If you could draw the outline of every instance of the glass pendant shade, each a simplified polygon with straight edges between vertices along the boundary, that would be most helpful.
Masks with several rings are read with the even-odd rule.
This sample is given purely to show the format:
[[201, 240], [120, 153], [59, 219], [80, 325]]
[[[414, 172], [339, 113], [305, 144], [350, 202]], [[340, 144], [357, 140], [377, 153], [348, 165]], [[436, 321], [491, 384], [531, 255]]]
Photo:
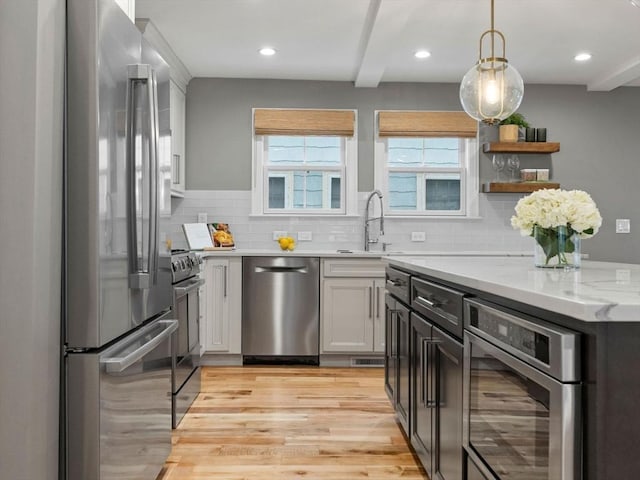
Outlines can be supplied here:
[[[494, 28], [494, 0], [491, 0], [491, 28], [483, 33], [480, 38], [479, 60], [464, 76], [460, 86], [460, 101], [466, 113], [476, 120], [491, 124], [497, 123], [514, 113], [520, 105], [524, 94], [524, 86], [522, 78], [517, 70], [509, 64], [505, 56], [506, 44], [504, 35]], [[483, 55], [484, 42], [488, 43], [490, 55]], [[496, 55], [496, 39], [501, 47], [501, 55]]]
[[460, 85], [460, 101], [466, 113], [476, 120], [488, 123], [495, 123], [506, 118], [518, 109], [521, 103], [524, 92], [524, 84], [519, 72], [504, 59], [494, 59], [482, 59], [466, 73]]

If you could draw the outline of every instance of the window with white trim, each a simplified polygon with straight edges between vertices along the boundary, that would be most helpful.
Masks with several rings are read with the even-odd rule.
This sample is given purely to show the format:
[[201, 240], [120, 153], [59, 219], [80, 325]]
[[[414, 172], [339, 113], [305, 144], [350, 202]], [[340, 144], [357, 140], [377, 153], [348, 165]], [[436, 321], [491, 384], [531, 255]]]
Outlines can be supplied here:
[[[393, 136], [393, 132], [386, 132], [387, 136], [378, 136], [375, 151], [375, 186], [382, 191], [386, 208], [385, 213], [389, 215], [408, 216], [477, 216], [478, 190], [478, 157], [477, 142], [475, 137], [457, 135], [453, 132], [430, 132], [415, 128], [410, 135]], [[420, 133], [429, 135], [421, 137]]]
[[[305, 123], [303, 117], [302, 121], [292, 122], [291, 135], [278, 134], [282, 129], [277, 129], [277, 134], [254, 134], [253, 199], [252, 209], [254, 214], [311, 214], [342, 215], [354, 213], [356, 209], [357, 163], [355, 132], [349, 135], [331, 135], [317, 129], [322, 135], [302, 134], [310, 131], [314, 133], [314, 128], [302, 128], [295, 130]], [[303, 116], [306, 111], [292, 111]], [[255, 131], [269, 131], [265, 127], [259, 130], [256, 126]], [[274, 115], [274, 111], [269, 111], [269, 115]]]

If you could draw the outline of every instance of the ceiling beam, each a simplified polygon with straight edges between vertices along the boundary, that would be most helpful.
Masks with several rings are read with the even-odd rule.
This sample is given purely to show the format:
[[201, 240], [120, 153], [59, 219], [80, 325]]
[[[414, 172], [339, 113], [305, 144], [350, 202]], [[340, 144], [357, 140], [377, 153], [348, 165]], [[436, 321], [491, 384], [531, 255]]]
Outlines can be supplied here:
[[587, 85], [587, 91], [610, 91], [618, 87], [625, 85], [634, 80], [640, 78], [640, 57], [636, 57], [621, 65], [614, 71], [606, 74], [595, 80]]
[[377, 87], [381, 80], [386, 68], [387, 62], [391, 55], [398, 52], [395, 48], [395, 39], [400, 36], [414, 10], [420, 2], [413, 0], [371, 0], [360, 43], [361, 57], [355, 79], [355, 87]]

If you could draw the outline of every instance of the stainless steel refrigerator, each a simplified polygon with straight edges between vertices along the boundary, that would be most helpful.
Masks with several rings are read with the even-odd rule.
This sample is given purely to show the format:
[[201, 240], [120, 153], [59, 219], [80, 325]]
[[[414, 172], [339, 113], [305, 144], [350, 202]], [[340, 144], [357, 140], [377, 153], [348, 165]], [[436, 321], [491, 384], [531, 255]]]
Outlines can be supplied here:
[[63, 462], [68, 480], [154, 480], [171, 450], [171, 406], [172, 344], [177, 322], [171, 319], [172, 290], [171, 283], [169, 231], [171, 210], [170, 190], [169, 68], [159, 54], [146, 43], [135, 26], [113, 0], [67, 0], [67, 150], [65, 172], [65, 305], [63, 401]]

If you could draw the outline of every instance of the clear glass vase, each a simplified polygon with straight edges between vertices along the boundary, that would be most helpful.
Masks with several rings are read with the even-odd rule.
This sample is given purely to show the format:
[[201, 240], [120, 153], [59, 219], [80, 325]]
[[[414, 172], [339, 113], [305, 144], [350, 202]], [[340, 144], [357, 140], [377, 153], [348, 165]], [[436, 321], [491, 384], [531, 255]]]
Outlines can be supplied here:
[[544, 228], [535, 225], [532, 236], [535, 240], [534, 255], [534, 263], [536, 267], [547, 268], [557, 268], [576, 269], [580, 267], [581, 259], [581, 249], [580, 238], [578, 234], [568, 227], [564, 226]]

